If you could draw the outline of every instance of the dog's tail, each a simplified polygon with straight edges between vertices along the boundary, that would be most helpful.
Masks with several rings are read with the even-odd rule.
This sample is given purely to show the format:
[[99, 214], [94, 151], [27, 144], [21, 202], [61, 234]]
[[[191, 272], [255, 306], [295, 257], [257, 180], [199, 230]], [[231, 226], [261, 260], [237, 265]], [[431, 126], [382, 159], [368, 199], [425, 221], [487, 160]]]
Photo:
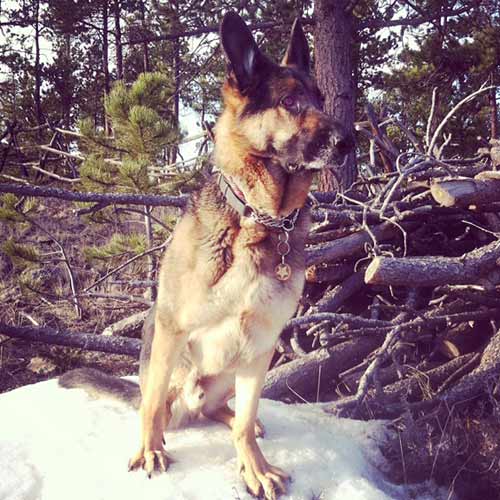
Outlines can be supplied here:
[[81, 368], [69, 371], [59, 377], [59, 385], [65, 388], [79, 388], [83, 389], [91, 396], [97, 398], [105, 397], [123, 402], [136, 409], [139, 409], [141, 401], [141, 394], [139, 385], [131, 381], [126, 380], [113, 376], [92, 368]]

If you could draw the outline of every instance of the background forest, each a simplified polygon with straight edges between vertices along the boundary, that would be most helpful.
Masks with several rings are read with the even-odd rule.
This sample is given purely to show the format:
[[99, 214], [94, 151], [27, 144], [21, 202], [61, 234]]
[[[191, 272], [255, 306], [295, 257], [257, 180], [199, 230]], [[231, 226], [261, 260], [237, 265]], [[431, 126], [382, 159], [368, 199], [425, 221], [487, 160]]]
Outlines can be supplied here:
[[[325, 110], [355, 132], [358, 147], [342, 171], [324, 171], [315, 183], [314, 231], [310, 234], [306, 291], [297, 315], [284, 332], [274, 363], [275, 371], [266, 396], [289, 400], [335, 401], [331, 411], [352, 416], [397, 418], [398, 441], [386, 446], [390, 457], [405, 449], [406, 465], [394, 458], [393, 476], [401, 481], [426, 479], [440, 467], [439, 480], [453, 488], [459, 472], [465, 499], [470, 478], [482, 473], [485, 498], [500, 485], [499, 421], [496, 382], [500, 373], [498, 314], [500, 207], [498, 105], [500, 74], [500, 0], [364, 0], [266, 1], [42, 0], [2, 1], [0, 10], [0, 392], [57, 374], [73, 366], [91, 365], [122, 374], [135, 372], [141, 324], [155, 297], [157, 263], [188, 195], [211, 173], [212, 128], [220, 110], [220, 86], [226, 69], [217, 34], [219, 20], [229, 8], [245, 18], [265, 53], [280, 61], [293, 20], [300, 16], [310, 41], [316, 78], [325, 98]], [[454, 411], [449, 407], [480, 393], [480, 404]], [[284, 386], [296, 380], [294, 395]], [[467, 445], [456, 438], [467, 434]]]

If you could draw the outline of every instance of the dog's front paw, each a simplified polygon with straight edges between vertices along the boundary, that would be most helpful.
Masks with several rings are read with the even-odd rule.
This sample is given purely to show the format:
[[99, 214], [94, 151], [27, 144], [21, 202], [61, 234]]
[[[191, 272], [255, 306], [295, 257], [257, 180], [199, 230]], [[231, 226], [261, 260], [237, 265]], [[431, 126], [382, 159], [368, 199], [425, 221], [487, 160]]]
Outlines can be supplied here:
[[129, 471], [138, 469], [139, 468], [143, 468], [146, 472], [149, 478], [150, 478], [154, 471], [162, 472], [166, 472], [169, 466], [174, 460], [163, 448], [155, 450], [147, 450], [141, 449], [133, 458], [129, 460], [128, 469]]
[[249, 454], [242, 453], [239, 457], [239, 471], [250, 493], [257, 497], [263, 492], [265, 500], [276, 500], [282, 494], [286, 494], [286, 483], [291, 477], [280, 468], [268, 464], [259, 450], [258, 452]]

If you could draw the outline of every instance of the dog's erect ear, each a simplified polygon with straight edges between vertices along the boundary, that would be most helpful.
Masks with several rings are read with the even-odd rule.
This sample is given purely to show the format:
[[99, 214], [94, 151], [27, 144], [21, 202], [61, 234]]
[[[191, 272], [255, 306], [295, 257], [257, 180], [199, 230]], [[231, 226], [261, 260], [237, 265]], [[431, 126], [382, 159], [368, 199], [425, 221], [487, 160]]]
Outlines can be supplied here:
[[259, 66], [266, 59], [260, 51], [250, 31], [241, 17], [234, 12], [228, 12], [224, 17], [220, 26], [220, 39], [225, 53], [236, 78], [240, 90], [244, 91], [252, 82]]
[[310, 66], [310, 59], [308, 43], [302, 28], [299, 18], [297, 18], [294, 23], [291, 32], [290, 40], [284, 57], [282, 61], [282, 65], [291, 66], [295, 66], [300, 71], [309, 74]]

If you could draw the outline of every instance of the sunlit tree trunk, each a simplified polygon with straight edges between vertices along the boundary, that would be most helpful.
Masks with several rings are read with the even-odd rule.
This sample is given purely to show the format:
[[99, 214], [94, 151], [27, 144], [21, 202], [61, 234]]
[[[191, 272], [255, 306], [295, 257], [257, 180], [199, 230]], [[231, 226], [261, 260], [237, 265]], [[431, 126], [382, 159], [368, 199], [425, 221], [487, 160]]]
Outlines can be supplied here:
[[116, 64], [117, 70], [117, 79], [120, 80], [124, 78], [123, 71], [123, 57], [122, 36], [120, 20], [121, 20], [121, 11], [120, 0], [115, 0], [114, 5], [114, 13], [115, 35]]
[[[325, 98], [325, 111], [341, 123], [352, 133], [354, 130], [355, 105], [356, 99], [353, 75], [353, 60], [355, 20], [350, 7], [351, 2], [347, 0], [316, 0], [314, 6], [315, 27], [314, 34], [315, 71], [318, 84]], [[355, 157], [354, 153], [349, 156], [347, 164], [339, 171], [330, 171], [326, 170], [321, 173], [319, 188], [325, 191], [337, 189], [346, 189], [354, 182], [357, 172]]]

